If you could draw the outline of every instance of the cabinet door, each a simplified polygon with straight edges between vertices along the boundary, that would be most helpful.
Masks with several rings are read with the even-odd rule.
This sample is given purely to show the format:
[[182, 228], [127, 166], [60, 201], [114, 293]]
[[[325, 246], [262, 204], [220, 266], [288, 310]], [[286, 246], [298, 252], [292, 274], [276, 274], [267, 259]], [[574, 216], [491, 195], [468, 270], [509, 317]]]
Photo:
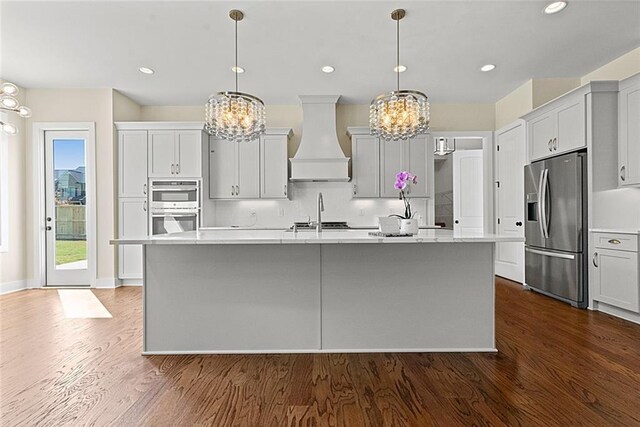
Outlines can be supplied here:
[[556, 153], [571, 151], [586, 146], [586, 135], [585, 108], [584, 97], [580, 96], [579, 98], [575, 98], [570, 102], [556, 110], [557, 127], [556, 136], [553, 146], [553, 152]]
[[147, 192], [147, 131], [119, 131], [119, 197], [145, 197]]
[[261, 164], [261, 192], [260, 196], [263, 198], [286, 198], [288, 193], [287, 181], [288, 177], [288, 155], [287, 147], [288, 137], [285, 135], [265, 135], [260, 138], [260, 148], [261, 152], [260, 156]]
[[640, 81], [639, 83], [623, 90], [619, 94], [619, 165], [618, 176], [619, 184], [623, 186], [632, 185], [640, 185]]
[[555, 136], [555, 114], [550, 112], [532, 120], [528, 123], [528, 136], [530, 160], [534, 160], [554, 154], [553, 153], [552, 143]]
[[370, 135], [354, 135], [352, 138], [352, 171], [353, 197], [360, 198], [375, 198], [380, 197], [380, 143], [378, 138]]
[[[146, 198], [121, 199], [119, 203], [119, 238], [144, 238], [147, 234], [147, 225], [148, 217], [147, 213]], [[141, 279], [143, 275], [142, 260], [142, 245], [120, 245], [118, 252], [118, 277], [121, 279]]]
[[395, 175], [404, 168], [405, 141], [381, 141], [380, 144], [380, 193], [381, 197], [389, 197], [398, 198], [398, 190], [394, 189]]
[[209, 197], [213, 199], [227, 199], [235, 197], [235, 193], [237, 161], [236, 151], [237, 143], [211, 137], [209, 143]]
[[175, 174], [174, 151], [175, 139], [175, 131], [148, 131], [148, 146], [149, 150], [148, 165], [148, 169], [149, 177], [173, 177]]
[[408, 196], [413, 197], [430, 197], [428, 182], [431, 176], [430, 173], [432, 169], [433, 161], [430, 156], [428, 148], [427, 139], [427, 135], [420, 135], [405, 142], [405, 169], [418, 177], [418, 184], [409, 186]]
[[636, 312], [639, 312], [639, 290], [638, 267], [638, 253], [634, 252], [600, 249], [597, 250], [593, 258], [594, 268], [594, 287], [595, 294], [594, 299], [618, 307]]
[[199, 178], [202, 176], [201, 167], [201, 151], [202, 131], [177, 131], [176, 134], [175, 152], [174, 156], [175, 162], [175, 175], [182, 177]]
[[237, 143], [238, 151], [237, 186], [236, 188], [237, 192], [236, 196], [240, 198], [259, 198], [260, 194], [260, 143], [258, 138], [248, 142], [241, 142]]

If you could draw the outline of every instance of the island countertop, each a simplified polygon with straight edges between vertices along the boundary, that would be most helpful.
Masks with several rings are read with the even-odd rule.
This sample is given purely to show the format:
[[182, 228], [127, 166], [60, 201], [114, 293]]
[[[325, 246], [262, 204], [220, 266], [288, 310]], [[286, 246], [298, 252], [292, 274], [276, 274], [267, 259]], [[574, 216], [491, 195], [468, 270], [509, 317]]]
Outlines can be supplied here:
[[112, 239], [111, 244], [122, 245], [140, 244], [144, 245], [185, 244], [286, 244], [335, 244], [388, 243], [456, 243], [491, 242], [523, 242], [524, 238], [482, 233], [457, 233], [451, 230], [439, 229], [420, 230], [418, 234], [408, 237], [385, 237], [373, 236], [369, 234], [370, 230], [335, 230], [318, 233], [314, 231], [300, 231], [296, 233], [290, 231], [274, 230], [248, 230], [203, 230], [152, 236], [134, 239]]

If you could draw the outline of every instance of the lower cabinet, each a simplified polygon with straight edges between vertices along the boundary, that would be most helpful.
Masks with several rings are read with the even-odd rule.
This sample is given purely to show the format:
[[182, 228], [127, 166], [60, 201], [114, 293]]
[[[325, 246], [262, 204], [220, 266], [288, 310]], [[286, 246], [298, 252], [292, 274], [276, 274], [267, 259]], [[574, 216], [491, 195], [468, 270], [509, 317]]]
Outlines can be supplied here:
[[[147, 206], [147, 198], [121, 198], [119, 202], [119, 238], [143, 238], [147, 236], [148, 223]], [[118, 277], [121, 279], [142, 279], [142, 247], [139, 245], [120, 245], [118, 251]]]
[[640, 314], [640, 299], [639, 262], [637, 244], [637, 235], [629, 234], [603, 234], [595, 233], [594, 238], [594, 249], [592, 257], [592, 285], [593, 299], [614, 306]]

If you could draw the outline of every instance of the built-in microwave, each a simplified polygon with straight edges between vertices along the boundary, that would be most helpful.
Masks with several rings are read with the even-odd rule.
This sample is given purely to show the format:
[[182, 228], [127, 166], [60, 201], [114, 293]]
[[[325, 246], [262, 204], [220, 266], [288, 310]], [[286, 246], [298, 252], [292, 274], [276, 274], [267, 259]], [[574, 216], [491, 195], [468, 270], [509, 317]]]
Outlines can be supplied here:
[[151, 183], [150, 205], [152, 210], [157, 209], [198, 209], [200, 206], [200, 184], [198, 180], [181, 181], [165, 180], [158, 180]]

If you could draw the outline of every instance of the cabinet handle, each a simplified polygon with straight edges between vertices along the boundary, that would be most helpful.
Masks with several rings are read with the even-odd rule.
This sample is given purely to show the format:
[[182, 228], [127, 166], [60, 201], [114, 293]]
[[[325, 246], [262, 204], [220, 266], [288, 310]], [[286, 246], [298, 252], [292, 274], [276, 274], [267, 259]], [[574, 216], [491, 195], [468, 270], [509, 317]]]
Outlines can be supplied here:
[[556, 152], [557, 151], [557, 137], [553, 139], [553, 148]]
[[232, 185], [232, 189], [231, 194], [233, 197], [235, 194], [235, 187], [236, 186]]
[[238, 197], [240, 193], [239, 190], [239, 186], [236, 186], [236, 194]]
[[147, 201], [145, 201], [147, 200], [143, 201], [143, 209], [146, 213], [147, 209]]
[[623, 181], [627, 180], [626, 179], [626, 168], [624, 165], [620, 167], [620, 179]]
[[175, 168], [174, 164], [171, 164], [171, 173], [172, 175], [175, 174]]
[[548, 150], [551, 151], [552, 151], [552, 143], [553, 139], [550, 139], [548, 142]]
[[287, 184], [285, 184], [284, 187], [284, 195], [287, 196]]
[[353, 186], [353, 194], [354, 196], [357, 195], [357, 186], [355, 183]]
[[597, 260], [598, 254], [596, 251], [593, 256], [592, 261], [593, 265], [597, 268], [598, 267]]
[[147, 195], [147, 184], [145, 184], [147, 183], [143, 184], [143, 194], [146, 195]]
[[612, 239], [608, 240], [608, 243], [612, 244], [617, 245], [621, 243], [621, 241], [617, 239]]
[[176, 164], [176, 174], [179, 174], [180, 172], [180, 168], [179, 164]]

